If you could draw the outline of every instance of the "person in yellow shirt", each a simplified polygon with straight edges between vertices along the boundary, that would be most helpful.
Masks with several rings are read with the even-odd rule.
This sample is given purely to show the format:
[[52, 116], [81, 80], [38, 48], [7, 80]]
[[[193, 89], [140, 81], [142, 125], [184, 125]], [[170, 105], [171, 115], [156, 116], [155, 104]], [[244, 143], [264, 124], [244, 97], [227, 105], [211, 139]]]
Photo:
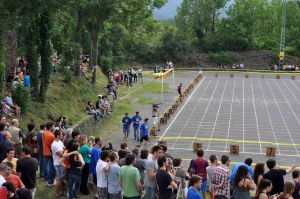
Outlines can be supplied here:
[[11, 162], [13, 164], [12, 173], [15, 174], [16, 174], [16, 167], [18, 158], [15, 158], [15, 150], [12, 146], [11, 148], [8, 148], [6, 152], [6, 156], [7, 156], [2, 162], [2, 163]]

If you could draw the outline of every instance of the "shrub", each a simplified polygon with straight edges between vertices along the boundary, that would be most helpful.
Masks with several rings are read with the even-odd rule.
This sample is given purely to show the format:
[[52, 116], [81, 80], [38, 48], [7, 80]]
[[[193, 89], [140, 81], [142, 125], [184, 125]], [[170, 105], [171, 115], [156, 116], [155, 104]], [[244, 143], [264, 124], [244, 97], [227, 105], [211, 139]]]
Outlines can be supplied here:
[[31, 89], [25, 88], [23, 85], [19, 84], [15, 90], [12, 90], [12, 95], [14, 102], [15, 103], [22, 108], [21, 109], [22, 114], [27, 112], [31, 105]]
[[234, 63], [234, 60], [233, 55], [227, 52], [219, 52], [217, 53], [210, 53], [209, 56], [210, 61], [214, 62], [218, 64], [230, 64]]

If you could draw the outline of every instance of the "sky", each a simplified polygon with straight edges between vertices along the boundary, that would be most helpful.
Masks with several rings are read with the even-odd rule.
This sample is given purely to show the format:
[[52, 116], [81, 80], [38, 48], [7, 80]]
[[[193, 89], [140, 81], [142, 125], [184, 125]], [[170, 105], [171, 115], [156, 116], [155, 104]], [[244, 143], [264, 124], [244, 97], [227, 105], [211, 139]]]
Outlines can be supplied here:
[[[168, 3], [167, 1], [166, 5], [159, 9], [154, 10], [154, 12], [153, 13], [155, 18], [161, 20], [166, 20], [174, 18], [177, 12], [177, 7], [181, 4], [183, 0], [168, 0]], [[232, 4], [234, 0], [229, 0], [227, 4], [227, 6], [231, 5]]]

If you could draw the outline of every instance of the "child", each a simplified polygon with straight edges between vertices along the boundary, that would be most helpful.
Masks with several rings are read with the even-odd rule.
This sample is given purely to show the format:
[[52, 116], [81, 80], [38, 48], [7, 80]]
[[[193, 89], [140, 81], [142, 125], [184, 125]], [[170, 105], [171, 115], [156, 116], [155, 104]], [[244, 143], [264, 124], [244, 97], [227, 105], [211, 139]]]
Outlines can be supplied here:
[[201, 189], [202, 184], [202, 180], [200, 176], [197, 176], [195, 175], [191, 177], [190, 182], [190, 188], [188, 189], [187, 198], [188, 199], [203, 199], [203, 198], [200, 194], [198, 190], [199, 190], [200, 187]]

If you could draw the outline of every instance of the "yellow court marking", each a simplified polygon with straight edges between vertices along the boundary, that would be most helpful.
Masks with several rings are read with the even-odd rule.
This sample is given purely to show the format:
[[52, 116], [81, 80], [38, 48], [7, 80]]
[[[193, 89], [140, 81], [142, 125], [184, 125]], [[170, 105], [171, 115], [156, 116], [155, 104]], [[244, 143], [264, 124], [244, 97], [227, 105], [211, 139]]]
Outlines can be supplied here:
[[[277, 165], [276, 168], [288, 169], [292, 167], [290, 166], [285, 166]], [[182, 158], [182, 160], [187, 161], [189, 161], [193, 159], [191, 158]], [[238, 163], [242, 163], [240, 162], [230, 162], [231, 165], [234, 165]], [[252, 166], [254, 166], [258, 163], [252, 163]], [[300, 169], [300, 167], [295, 167], [298, 169]], [[219, 163], [220, 164], [221, 164], [220, 160]]]
[[300, 144], [283, 143], [279, 142], [277, 143], [265, 141], [249, 140], [241, 140], [233, 139], [215, 138], [203, 138], [189, 137], [179, 136], [181, 137], [173, 136], [153, 136], [150, 138], [158, 138], [162, 140], [183, 140], [200, 141], [209, 141], [226, 142], [231, 142], [242, 143], [259, 144], [263, 144], [283, 146], [300, 146]]

